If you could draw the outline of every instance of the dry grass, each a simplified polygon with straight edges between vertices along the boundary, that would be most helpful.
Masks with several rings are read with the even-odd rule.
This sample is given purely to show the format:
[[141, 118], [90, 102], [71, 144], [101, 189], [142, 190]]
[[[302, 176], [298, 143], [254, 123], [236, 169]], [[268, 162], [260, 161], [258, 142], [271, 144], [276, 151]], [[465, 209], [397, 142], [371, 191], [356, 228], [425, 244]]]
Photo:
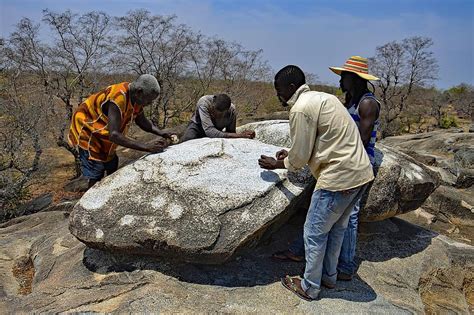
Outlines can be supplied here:
[[64, 192], [64, 185], [75, 176], [74, 167], [74, 157], [69, 152], [62, 148], [56, 147], [51, 147], [43, 150], [40, 162], [40, 168], [34, 181], [29, 187], [29, 193], [32, 198], [51, 192], [53, 195], [53, 201], [57, 202], [63, 199], [69, 199], [76, 196], [77, 193]]
[[33, 279], [35, 272], [34, 266], [31, 257], [23, 256], [17, 260], [15, 264], [12, 269], [13, 274], [17, 280], [19, 285], [18, 294], [23, 295], [29, 295], [32, 291], [32, 285]]

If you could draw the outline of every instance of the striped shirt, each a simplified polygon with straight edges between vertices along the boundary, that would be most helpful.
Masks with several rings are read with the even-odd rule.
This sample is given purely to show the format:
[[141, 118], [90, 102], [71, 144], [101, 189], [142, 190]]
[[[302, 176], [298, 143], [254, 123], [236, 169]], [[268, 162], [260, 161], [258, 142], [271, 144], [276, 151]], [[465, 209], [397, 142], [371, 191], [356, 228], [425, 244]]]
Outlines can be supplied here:
[[69, 143], [73, 146], [78, 147], [89, 152], [89, 159], [107, 162], [114, 158], [117, 145], [109, 140], [108, 119], [107, 115], [103, 111], [103, 105], [108, 102], [116, 104], [121, 113], [121, 121], [120, 132], [126, 135], [131, 120], [137, 116], [143, 109], [141, 105], [132, 105], [130, 100], [129, 85], [128, 81], [109, 86], [101, 91], [88, 97], [83, 103], [81, 103], [73, 115], [68, 136]]
[[[365, 148], [370, 160], [371, 164], [374, 165], [375, 161], [375, 145], [376, 141], [377, 133], [380, 123], [379, 118], [377, 118], [374, 124], [371, 134], [370, 140], [368, 146]], [[358, 109], [360, 104], [364, 99], [369, 98], [375, 100], [378, 104], [380, 109], [380, 103], [373, 94], [369, 92], [363, 95], [358, 103], [353, 103], [351, 107], [347, 108], [349, 113], [359, 128], [360, 122], [360, 115]]]

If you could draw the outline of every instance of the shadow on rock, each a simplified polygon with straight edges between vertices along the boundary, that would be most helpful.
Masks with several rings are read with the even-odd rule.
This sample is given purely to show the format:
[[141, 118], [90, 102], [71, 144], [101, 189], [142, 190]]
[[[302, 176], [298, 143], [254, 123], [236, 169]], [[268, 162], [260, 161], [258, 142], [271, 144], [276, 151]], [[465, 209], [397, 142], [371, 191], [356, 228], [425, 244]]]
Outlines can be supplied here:
[[281, 179], [279, 175], [276, 172], [265, 170], [260, 173], [260, 176], [264, 181], [269, 182], [278, 183]]
[[352, 281], [338, 281], [335, 289], [329, 290], [323, 288], [319, 296], [319, 299], [341, 299], [354, 302], [369, 302], [375, 300], [377, 296], [376, 292], [363, 280], [359, 277], [355, 277]]
[[[91, 271], [102, 274], [114, 272], [134, 272], [140, 270], [153, 270], [175, 278], [182, 282], [229, 287], [249, 287], [279, 283], [281, 278], [287, 275], [297, 276], [301, 274], [304, 268], [304, 263], [275, 261], [271, 257], [272, 253], [287, 247], [289, 242], [293, 239], [302, 227], [305, 215], [301, 214], [294, 217], [285, 225], [275, 233], [265, 243], [253, 248], [248, 248], [240, 251], [236, 254], [234, 259], [222, 265], [203, 265], [166, 261], [162, 261], [155, 257], [150, 257], [114, 254], [94, 249], [86, 248], [83, 257], [83, 263]], [[375, 300], [377, 296], [374, 290], [361, 279], [357, 278], [351, 282], [339, 283], [337, 289], [333, 290], [323, 289], [321, 297], [326, 298], [343, 299], [351, 301], [366, 302]]]
[[374, 262], [380, 262], [389, 260], [393, 258], [406, 258], [423, 251], [432, 243], [432, 239], [438, 235], [437, 233], [427, 230], [398, 218], [391, 218], [379, 222], [361, 223], [359, 227], [359, 238], [357, 252], [358, 259]]

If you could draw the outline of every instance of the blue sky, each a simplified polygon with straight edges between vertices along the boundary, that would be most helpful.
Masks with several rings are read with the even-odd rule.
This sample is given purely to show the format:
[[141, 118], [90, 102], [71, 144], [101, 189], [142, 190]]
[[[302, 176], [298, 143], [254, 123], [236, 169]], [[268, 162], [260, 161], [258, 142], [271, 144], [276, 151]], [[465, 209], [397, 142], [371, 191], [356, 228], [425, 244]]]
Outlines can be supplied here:
[[440, 66], [439, 77], [436, 86], [446, 88], [464, 82], [474, 84], [474, 0], [404, 0], [392, 1], [382, 0], [282, 1], [244, 0], [240, 1], [218, 0], [84, 0], [80, 1], [66, 0], [0, 0], [1, 22], [1, 36], [5, 37], [11, 32], [15, 23], [24, 16], [40, 22], [42, 9], [47, 8], [57, 11], [69, 9], [75, 12], [85, 12], [93, 10], [104, 11], [112, 15], [122, 15], [131, 9], [145, 8], [155, 14], [176, 14], [179, 21], [204, 34], [238, 42], [250, 49], [263, 49], [264, 57], [275, 70], [287, 64], [298, 64], [306, 71], [316, 74], [321, 81], [337, 85], [338, 78], [326, 67], [343, 64], [350, 55], [373, 56], [376, 47], [393, 40], [398, 40], [415, 35], [431, 37], [434, 41], [433, 50]]

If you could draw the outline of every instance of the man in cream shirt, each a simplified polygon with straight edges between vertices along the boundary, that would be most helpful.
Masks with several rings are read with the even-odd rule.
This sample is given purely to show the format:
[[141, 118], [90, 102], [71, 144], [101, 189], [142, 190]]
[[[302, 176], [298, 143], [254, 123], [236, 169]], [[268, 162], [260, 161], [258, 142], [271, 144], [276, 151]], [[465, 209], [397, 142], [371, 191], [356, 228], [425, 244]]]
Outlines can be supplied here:
[[274, 84], [279, 99], [283, 106], [291, 106], [290, 117], [290, 134], [292, 145], [290, 151], [282, 150], [276, 153], [276, 159], [262, 155], [258, 162], [263, 169], [286, 168], [291, 171], [295, 171], [308, 165], [317, 182], [312, 198], [304, 226], [304, 235], [306, 266], [303, 280], [287, 276], [281, 280], [285, 287], [305, 300], [317, 299], [322, 285], [333, 289], [336, 283], [338, 258], [351, 211], [354, 205], [362, 196], [366, 189], [368, 183], [374, 179], [372, 168], [357, 127], [347, 110], [334, 95], [313, 91], [306, 85], [304, 73], [299, 67], [291, 65], [283, 68], [276, 74]]

